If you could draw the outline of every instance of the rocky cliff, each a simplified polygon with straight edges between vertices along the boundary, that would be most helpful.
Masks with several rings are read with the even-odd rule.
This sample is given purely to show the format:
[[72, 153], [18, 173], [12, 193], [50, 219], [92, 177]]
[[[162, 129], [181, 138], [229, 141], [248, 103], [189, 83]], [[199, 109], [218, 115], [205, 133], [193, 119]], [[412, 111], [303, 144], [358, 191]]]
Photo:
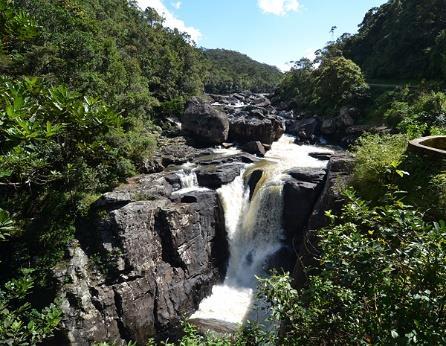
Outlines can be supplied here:
[[91, 223], [84, 225], [78, 237], [80, 241], [70, 248], [70, 260], [56, 272], [62, 281], [61, 299], [64, 314], [63, 331], [65, 342], [85, 346], [95, 341], [106, 340], [119, 343], [126, 340], [134, 340], [141, 344], [145, 343], [149, 337], [162, 334], [175, 328], [182, 317], [193, 312], [202, 298], [210, 292], [211, 286], [223, 276], [228, 255], [223, 216], [216, 193], [212, 190], [186, 193], [177, 198], [171, 192], [174, 188], [164, 173], [135, 178], [115, 191], [105, 195], [96, 203]]

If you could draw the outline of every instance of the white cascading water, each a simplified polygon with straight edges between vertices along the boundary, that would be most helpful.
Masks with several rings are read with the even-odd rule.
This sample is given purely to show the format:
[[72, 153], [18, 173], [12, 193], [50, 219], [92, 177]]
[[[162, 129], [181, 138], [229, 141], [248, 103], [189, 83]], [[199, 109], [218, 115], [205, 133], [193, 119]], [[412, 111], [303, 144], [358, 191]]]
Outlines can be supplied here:
[[185, 171], [185, 170], [181, 170], [176, 173], [180, 179], [182, 190], [191, 189], [193, 189], [199, 186], [196, 173], [192, 170], [188, 172]]
[[173, 193], [176, 195], [179, 195], [193, 191], [204, 191], [209, 189], [203, 188], [199, 186], [197, 176], [195, 170], [196, 169], [195, 164], [191, 163], [192, 162], [187, 162], [181, 166], [182, 169], [174, 173], [179, 177], [181, 185], [181, 189]]
[[[282, 223], [283, 201], [282, 194], [284, 179], [284, 172], [288, 169], [296, 167], [325, 167], [327, 163], [308, 156], [312, 152], [329, 152], [329, 150], [312, 146], [301, 146], [294, 144], [294, 137], [284, 135], [281, 139], [273, 144], [271, 150], [265, 155], [265, 159], [246, 167], [242, 174], [231, 183], [217, 190], [224, 209], [226, 228], [229, 240], [230, 254], [226, 277], [223, 284], [214, 286], [211, 295], [202, 301], [198, 310], [191, 317], [192, 319], [217, 320], [233, 323], [241, 323], [246, 319], [252, 319], [252, 316], [247, 316], [252, 306], [254, 293], [257, 283], [255, 276], [265, 275], [264, 266], [267, 259], [281, 248], [283, 237]], [[257, 185], [250, 201], [249, 197], [250, 193], [247, 181], [251, 173], [257, 169], [261, 169], [263, 174]]]

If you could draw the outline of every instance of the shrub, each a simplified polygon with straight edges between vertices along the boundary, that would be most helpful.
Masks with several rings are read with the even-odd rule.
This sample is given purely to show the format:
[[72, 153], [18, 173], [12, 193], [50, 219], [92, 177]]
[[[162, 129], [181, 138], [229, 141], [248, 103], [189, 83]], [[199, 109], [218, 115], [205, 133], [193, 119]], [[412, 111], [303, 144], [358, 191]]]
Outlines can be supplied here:
[[366, 83], [360, 67], [350, 60], [340, 57], [323, 60], [320, 66], [315, 72], [315, 87], [312, 102], [317, 105], [323, 110], [329, 114], [338, 111], [342, 106], [349, 105], [356, 105], [366, 98], [368, 90], [368, 84]]
[[403, 160], [407, 146], [408, 138], [404, 135], [367, 135], [360, 138], [352, 150], [356, 158], [355, 163], [353, 184], [361, 195], [371, 199], [375, 199], [383, 194], [386, 185], [390, 183], [389, 170], [398, 166]]
[[389, 345], [404, 344], [438, 345], [446, 343], [446, 317], [444, 309], [446, 299], [444, 292], [446, 285], [446, 223], [442, 221], [430, 223], [423, 221], [423, 214], [406, 205], [391, 192], [387, 193], [387, 199], [384, 204], [372, 207], [366, 202], [356, 197], [352, 192], [347, 192], [348, 202], [339, 218], [332, 217], [332, 225], [320, 231], [318, 237], [322, 255], [319, 260], [318, 274], [310, 277], [303, 289], [293, 289], [289, 276], [275, 275], [270, 279], [261, 280], [260, 292], [270, 302], [273, 320], [281, 322], [284, 327], [279, 335], [281, 344], [294, 345], [316, 344], [320, 345], [371, 344]]
[[327, 57], [322, 60], [320, 66], [316, 67], [312, 62], [307, 59], [303, 59], [295, 63], [295, 65], [290, 71], [286, 73], [276, 92], [276, 98], [286, 102], [292, 102], [297, 111], [302, 112], [320, 112], [327, 115], [333, 115], [337, 113], [342, 106], [350, 105], [355, 106], [363, 106], [368, 97], [368, 86], [360, 69], [353, 61], [340, 57]]
[[0, 339], [2, 344], [11, 345], [34, 345], [39, 344], [53, 334], [60, 322], [61, 318], [61, 311], [54, 303], [40, 310], [33, 309], [28, 301], [28, 297], [34, 285], [34, 281], [31, 272], [33, 271], [29, 270], [22, 270], [20, 277], [9, 281], [0, 289]]

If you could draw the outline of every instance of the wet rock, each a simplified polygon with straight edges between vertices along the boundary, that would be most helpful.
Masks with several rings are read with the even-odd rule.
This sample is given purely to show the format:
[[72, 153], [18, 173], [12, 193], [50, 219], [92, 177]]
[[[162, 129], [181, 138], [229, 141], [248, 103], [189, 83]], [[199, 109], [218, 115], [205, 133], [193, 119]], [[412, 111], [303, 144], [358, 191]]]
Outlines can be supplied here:
[[327, 152], [313, 152], [308, 154], [309, 156], [317, 159], [323, 161], [329, 161], [330, 159], [333, 155], [333, 153]]
[[337, 130], [337, 126], [336, 121], [334, 118], [323, 119], [321, 126], [321, 133], [324, 135], [331, 135], [335, 134]]
[[253, 101], [253, 104], [257, 106], [258, 107], [267, 107], [271, 105], [271, 101], [269, 99], [265, 98], [260, 98], [258, 99]]
[[208, 149], [198, 148], [191, 145], [185, 137], [167, 138], [161, 137], [159, 140], [159, 147], [153, 158], [144, 164], [144, 173], [150, 174], [162, 172], [168, 165], [179, 165], [191, 161], [200, 156], [208, 155], [211, 153]]
[[263, 171], [258, 169], [256, 170], [254, 170], [249, 177], [248, 184], [250, 191], [250, 195], [249, 199], [251, 200], [258, 182], [259, 182], [263, 175]]
[[283, 188], [284, 207], [283, 212], [283, 226], [288, 239], [302, 238], [304, 227], [313, 210], [313, 207], [322, 189], [326, 174], [325, 169], [315, 168], [296, 168], [286, 172], [292, 177], [286, 181]]
[[264, 156], [266, 152], [265, 148], [261, 142], [257, 141], [253, 141], [251, 142], [245, 143], [245, 144], [241, 146], [241, 149], [251, 154], [253, 154], [262, 157]]
[[191, 319], [187, 321], [195, 326], [202, 333], [206, 333], [210, 332], [214, 335], [220, 336], [225, 335], [232, 334], [236, 333], [240, 326], [239, 324], [227, 322], [225, 321], [213, 319]]
[[229, 183], [233, 181], [236, 177], [240, 175], [241, 170], [244, 165], [236, 162], [237, 163], [227, 163], [211, 165], [206, 165], [199, 168], [196, 172], [198, 182], [200, 186], [209, 188], [213, 189], [217, 189], [224, 185]]
[[353, 121], [359, 117], [360, 115], [360, 111], [358, 108], [350, 106], [344, 106], [343, 108], [342, 106], [339, 112], [339, 116], [342, 118], [344, 118], [348, 119], [349, 118], [353, 119]]
[[228, 137], [229, 123], [226, 115], [201, 99], [194, 96], [187, 104], [185, 112], [182, 117], [182, 129], [188, 134], [194, 137], [196, 140], [205, 144], [212, 145], [220, 144], [226, 141]]
[[344, 204], [344, 199], [341, 192], [348, 184], [351, 181], [354, 163], [354, 158], [348, 152], [337, 152], [330, 159], [327, 169], [327, 176], [326, 181], [310, 215], [304, 230], [303, 238], [295, 239], [294, 243], [298, 251], [298, 258], [293, 272], [294, 284], [299, 287], [305, 284], [307, 278], [310, 273], [305, 269], [310, 265], [317, 265], [316, 259], [319, 254], [317, 239], [317, 233], [319, 229], [328, 225], [329, 219], [325, 216], [325, 212], [330, 210], [338, 214]]
[[104, 208], [110, 210], [119, 208], [131, 202], [145, 200], [168, 198], [174, 190], [173, 186], [176, 183], [172, 176], [165, 173], [145, 174], [128, 179], [126, 184], [117, 187], [114, 191], [103, 194], [94, 204], [94, 208]]

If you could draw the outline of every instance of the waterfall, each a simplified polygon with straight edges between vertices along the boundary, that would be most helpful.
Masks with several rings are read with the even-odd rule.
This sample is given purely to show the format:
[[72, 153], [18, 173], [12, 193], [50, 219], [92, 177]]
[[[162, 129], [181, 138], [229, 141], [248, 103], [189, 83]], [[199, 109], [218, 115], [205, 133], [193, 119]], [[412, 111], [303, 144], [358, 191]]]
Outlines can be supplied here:
[[174, 173], [180, 178], [181, 189], [172, 193], [175, 195], [179, 195], [193, 191], [205, 191], [209, 189], [200, 187], [198, 181], [197, 175], [195, 171], [196, 168], [194, 164], [189, 162], [182, 165], [182, 168]]
[[[279, 141], [274, 143], [270, 151], [266, 154], [265, 159], [245, 167], [240, 176], [231, 183], [222, 187], [217, 191], [225, 213], [225, 222], [230, 248], [230, 255], [226, 277], [223, 284], [214, 286], [211, 295], [202, 301], [198, 310], [191, 317], [192, 319], [219, 320], [232, 323], [241, 323], [246, 319], [252, 305], [257, 282], [255, 276], [266, 276], [265, 265], [268, 259], [280, 249], [283, 245], [282, 215], [283, 211], [283, 201], [282, 192], [286, 170], [295, 167], [324, 167], [327, 163], [308, 156], [310, 152], [325, 150], [311, 146], [299, 146], [294, 143], [294, 137], [284, 135]], [[248, 184], [249, 177], [255, 170], [262, 170], [263, 174], [250, 198], [251, 193]]]
[[183, 169], [176, 173], [180, 179], [181, 185], [182, 190], [189, 189], [193, 189], [199, 187], [196, 173], [192, 170], [188, 172], [187, 172]]

